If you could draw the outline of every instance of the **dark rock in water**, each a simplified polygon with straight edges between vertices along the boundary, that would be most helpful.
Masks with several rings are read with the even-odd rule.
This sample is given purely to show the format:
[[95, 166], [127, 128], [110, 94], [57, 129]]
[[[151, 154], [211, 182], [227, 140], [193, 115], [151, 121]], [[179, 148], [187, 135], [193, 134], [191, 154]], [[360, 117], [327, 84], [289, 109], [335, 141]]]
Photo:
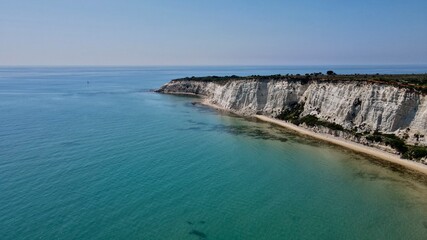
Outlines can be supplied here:
[[190, 103], [193, 105], [194, 105], [198, 104], [195, 102]]
[[205, 221], [199, 221], [200, 224], [205, 224]]
[[427, 227], [427, 221], [423, 221], [423, 224], [426, 229]]
[[251, 126], [247, 126], [227, 125], [219, 124], [214, 126], [209, 130], [212, 131], [220, 131], [228, 133], [234, 135], [244, 135], [255, 139], [268, 140], [272, 140], [284, 142], [288, 141], [288, 139], [277, 134], [272, 133], [261, 128], [255, 128]]
[[188, 221], [186, 222], [190, 225], [194, 225], [193, 224], [191, 221]]
[[208, 236], [204, 233], [196, 230], [191, 230], [193, 231], [189, 232], [190, 235], [194, 235], [199, 237], [202, 238], [202, 239], [207, 237]]

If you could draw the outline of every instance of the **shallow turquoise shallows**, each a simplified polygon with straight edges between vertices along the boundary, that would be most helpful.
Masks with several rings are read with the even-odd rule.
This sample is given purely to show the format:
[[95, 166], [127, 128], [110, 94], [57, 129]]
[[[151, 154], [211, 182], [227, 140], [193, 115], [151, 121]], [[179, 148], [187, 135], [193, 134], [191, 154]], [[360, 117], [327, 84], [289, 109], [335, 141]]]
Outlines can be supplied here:
[[[193, 103], [194, 98], [157, 94], [149, 91], [176, 77], [211, 75], [246, 75], [327, 71], [327, 67], [170, 67], [130, 68], [0, 68], [0, 239], [10, 240], [33, 239], [257, 239], [427, 239], [427, 186], [392, 168], [350, 151], [296, 135], [283, 129], [267, 124], [226, 114]], [[370, 73], [427, 72], [427, 67], [415, 66], [399, 66], [353, 67], [333, 67], [337, 73], [365, 72]]]

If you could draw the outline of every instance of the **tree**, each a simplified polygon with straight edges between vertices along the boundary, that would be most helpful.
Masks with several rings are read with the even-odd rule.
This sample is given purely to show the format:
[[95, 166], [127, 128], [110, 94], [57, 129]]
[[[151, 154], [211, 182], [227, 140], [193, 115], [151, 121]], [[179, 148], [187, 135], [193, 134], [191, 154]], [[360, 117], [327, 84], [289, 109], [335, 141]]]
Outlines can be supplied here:
[[328, 70], [327, 73], [327, 75], [336, 75], [336, 73], [334, 71], [330, 70]]

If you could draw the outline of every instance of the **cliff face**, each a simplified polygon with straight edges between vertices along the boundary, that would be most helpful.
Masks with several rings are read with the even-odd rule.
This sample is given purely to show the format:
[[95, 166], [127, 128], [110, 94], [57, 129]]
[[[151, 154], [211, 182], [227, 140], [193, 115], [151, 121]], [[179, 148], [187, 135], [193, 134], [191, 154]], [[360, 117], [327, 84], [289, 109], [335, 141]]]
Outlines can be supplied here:
[[383, 84], [347, 81], [311, 81], [307, 82], [275, 80], [263, 81], [249, 79], [245, 80], [218, 82], [197, 81], [191, 80], [173, 81], [165, 85], [157, 91], [167, 93], [188, 93], [202, 96], [208, 101], [238, 114], [245, 115], [262, 114], [267, 116], [276, 117], [282, 110], [290, 108], [298, 103], [304, 107], [301, 116], [313, 115], [322, 120], [338, 124], [349, 130], [361, 132], [378, 130], [383, 133], [393, 133], [406, 139], [407, 143], [414, 144], [427, 145], [427, 96], [412, 90]]

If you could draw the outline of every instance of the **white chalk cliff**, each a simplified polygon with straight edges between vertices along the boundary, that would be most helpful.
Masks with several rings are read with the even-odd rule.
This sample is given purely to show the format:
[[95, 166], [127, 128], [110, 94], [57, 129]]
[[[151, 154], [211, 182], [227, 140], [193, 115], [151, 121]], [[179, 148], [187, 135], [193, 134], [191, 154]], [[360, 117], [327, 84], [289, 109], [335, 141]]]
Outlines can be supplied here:
[[244, 115], [260, 114], [273, 117], [277, 116], [281, 111], [298, 103], [304, 106], [301, 116], [310, 114], [316, 116], [320, 119], [338, 124], [347, 129], [358, 132], [373, 131], [377, 130], [383, 133], [392, 133], [405, 138], [408, 144], [427, 145], [427, 96], [411, 89], [384, 84], [355, 81], [325, 81], [271, 80], [257, 80], [248, 78], [244, 80], [223, 81], [219, 82], [190, 80], [173, 80], [157, 91], [165, 93], [182, 93], [199, 95], [211, 103], [239, 114]]

